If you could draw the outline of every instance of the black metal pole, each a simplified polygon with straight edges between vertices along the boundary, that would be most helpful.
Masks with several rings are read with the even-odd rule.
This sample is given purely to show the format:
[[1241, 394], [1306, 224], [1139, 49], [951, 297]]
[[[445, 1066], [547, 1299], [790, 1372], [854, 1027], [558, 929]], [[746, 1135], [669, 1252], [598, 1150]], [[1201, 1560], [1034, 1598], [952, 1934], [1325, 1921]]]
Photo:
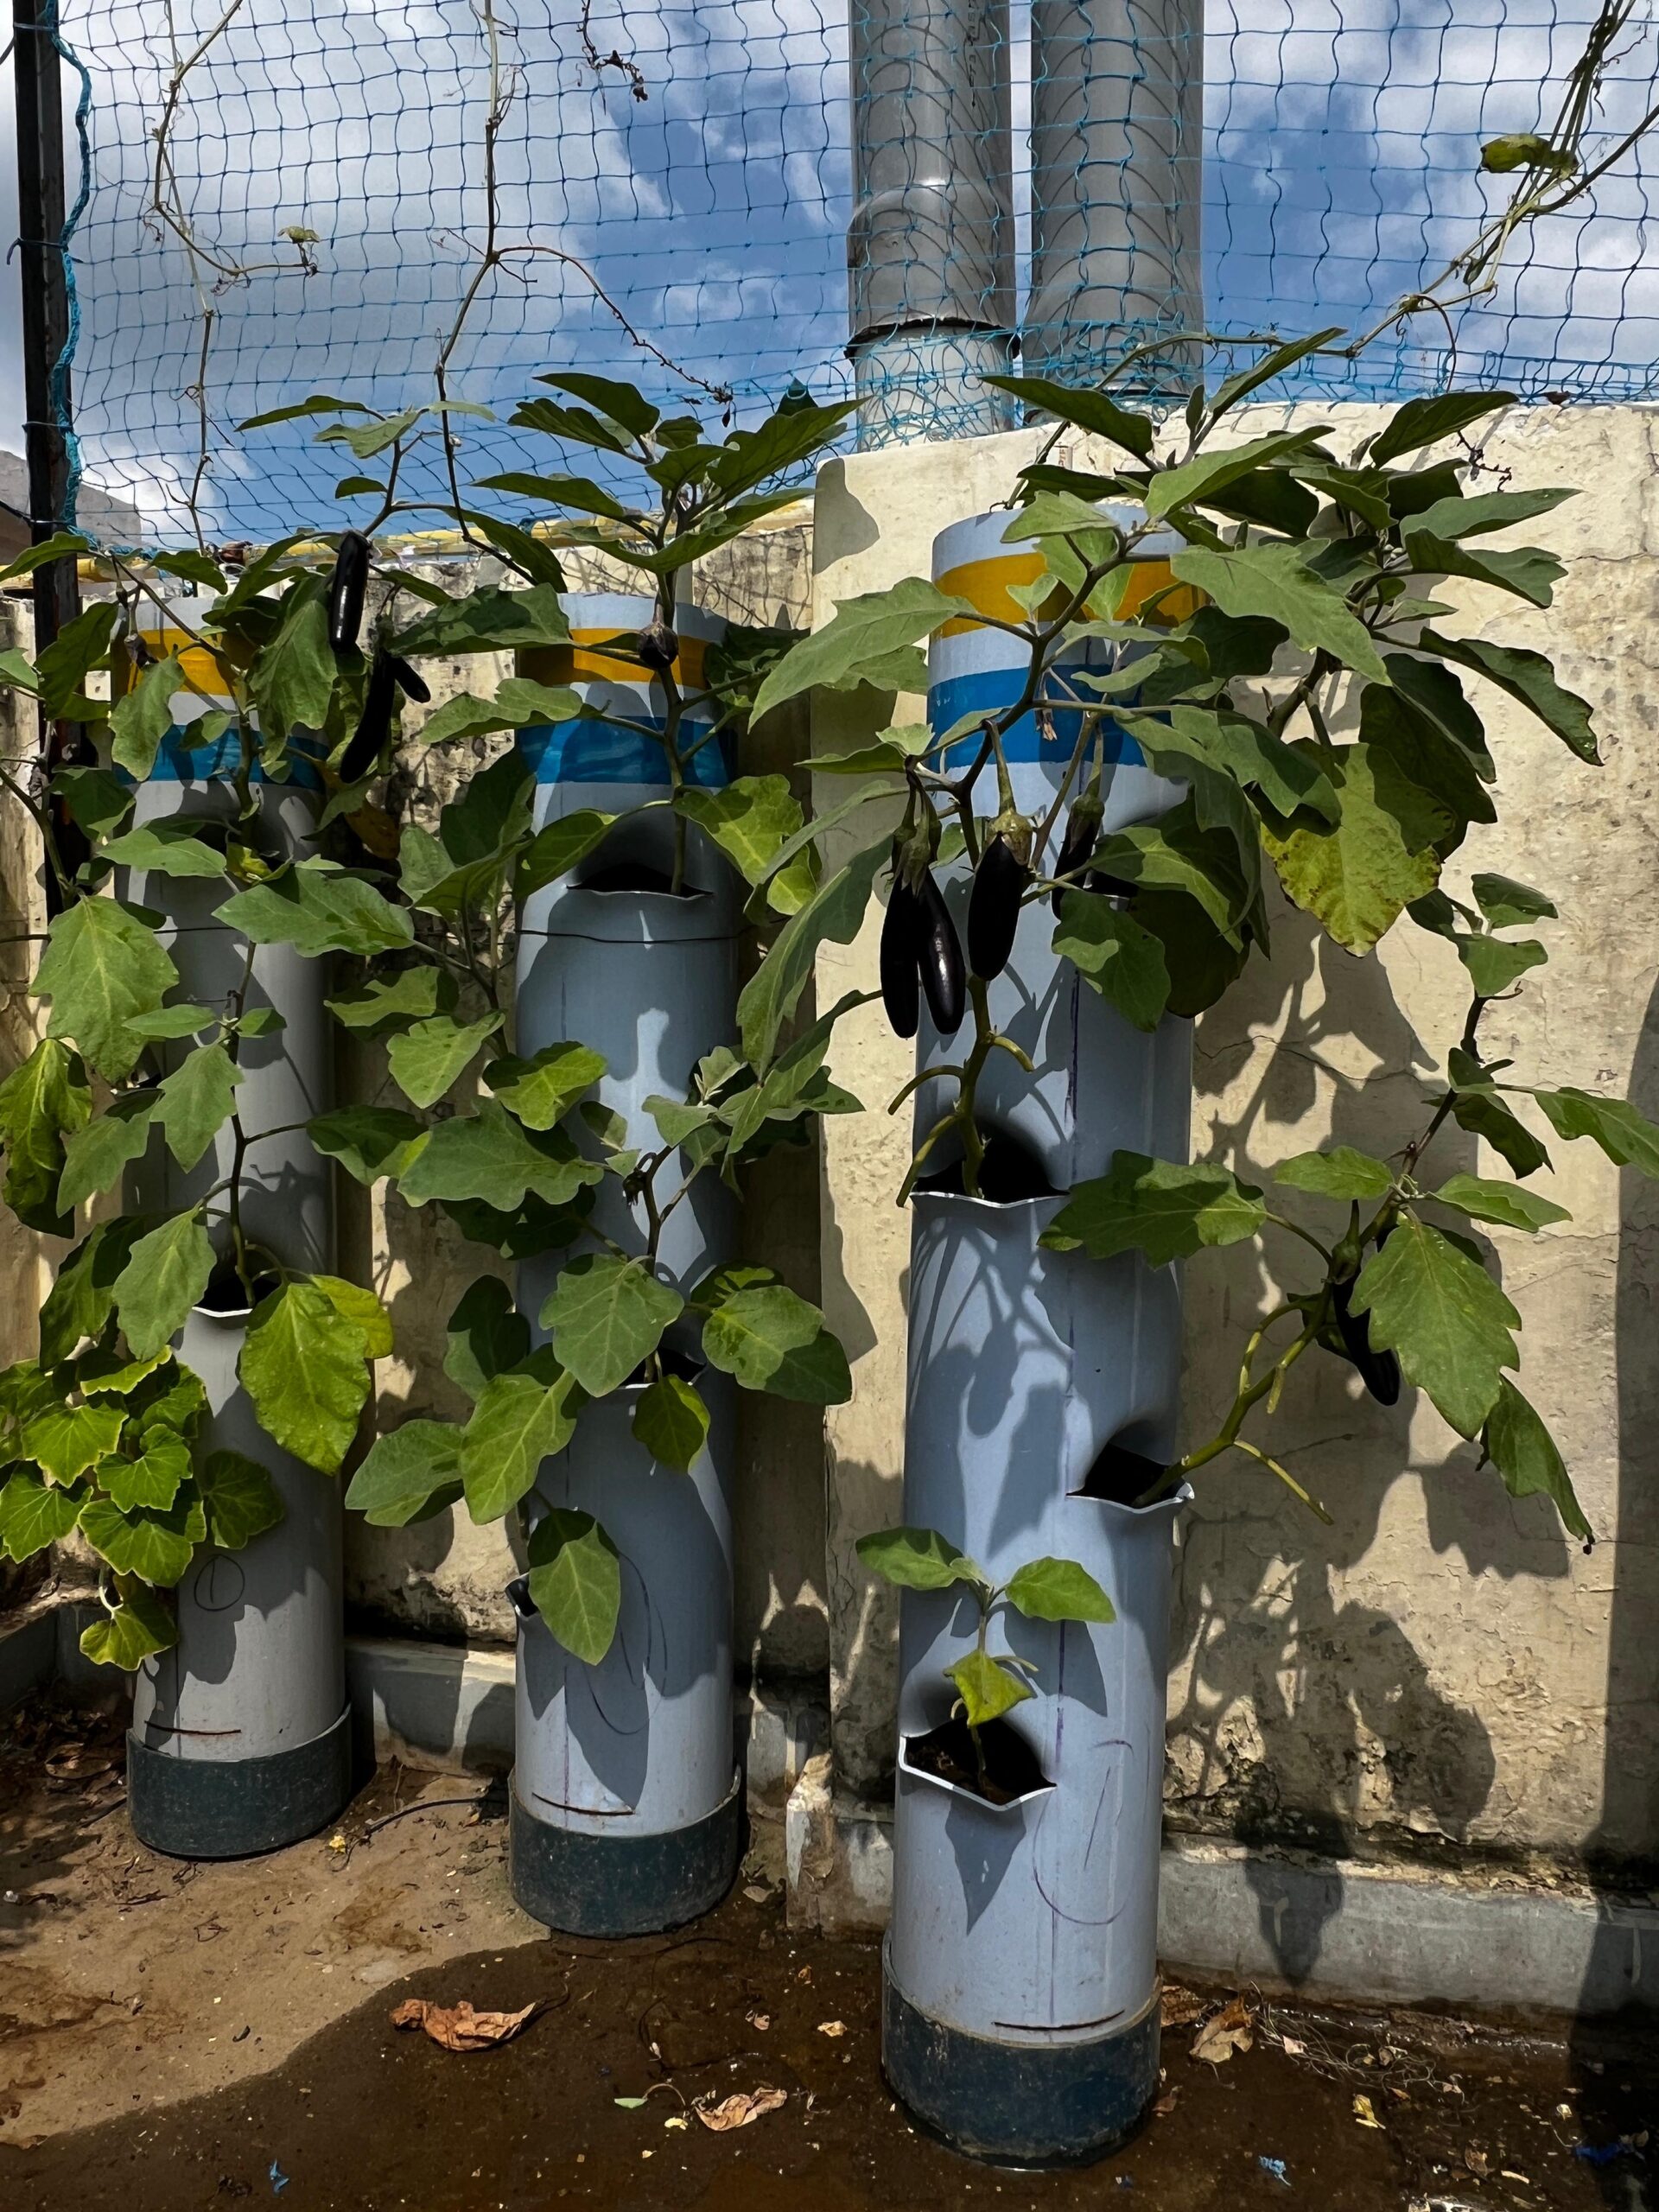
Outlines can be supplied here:
[[[67, 371], [54, 395], [54, 372], [69, 340], [69, 312], [61, 242], [67, 205], [60, 67], [49, 13], [56, 0], [14, 0], [13, 33], [19, 210], [18, 258], [22, 294], [25, 411], [24, 430], [31, 539], [40, 544], [57, 530], [69, 480], [69, 454], [65, 433], [70, 404]], [[33, 572], [35, 652], [49, 644], [79, 609], [77, 563], [73, 556], [42, 564]], [[79, 752], [79, 731], [71, 723], [48, 724], [42, 709], [41, 734], [43, 758], [49, 769]], [[48, 874], [48, 905], [55, 905], [56, 881]]]

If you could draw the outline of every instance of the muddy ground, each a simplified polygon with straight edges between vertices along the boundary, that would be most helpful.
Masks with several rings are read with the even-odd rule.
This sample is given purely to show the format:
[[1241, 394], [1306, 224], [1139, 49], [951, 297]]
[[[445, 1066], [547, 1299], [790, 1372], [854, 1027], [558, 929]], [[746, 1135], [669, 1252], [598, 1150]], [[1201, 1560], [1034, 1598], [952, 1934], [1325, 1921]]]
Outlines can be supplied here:
[[[1326, 2212], [1575, 2212], [1659, 2204], [1653, 2165], [1659, 2057], [1650, 2042], [1611, 2031], [1562, 2042], [1419, 2015], [1345, 2012], [1237, 1991], [1170, 1989], [1159, 2110], [1133, 2145], [1086, 2171], [1024, 2176], [969, 2165], [913, 2131], [883, 2087], [878, 2057], [879, 1953], [789, 1935], [775, 1878], [777, 1836], [760, 1827], [737, 1893], [696, 1929], [613, 1946], [546, 1938], [507, 1898], [500, 1790], [388, 1769], [357, 1799], [337, 1833], [258, 1863], [182, 1866], [143, 1852], [124, 1823], [118, 1726], [44, 1701], [0, 1721], [0, 2198], [6, 2212], [180, 2212], [281, 2199], [284, 2212], [520, 2212], [520, 2207], [719, 2208], [719, 2212], [897, 2212], [898, 2208], [1141, 2206], [1152, 2212], [1306, 2203]], [[409, 1995], [534, 2014], [513, 2040], [460, 2054], [390, 2021]], [[784, 2094], [747, 2126], [713, 2131], [700, 2113], [766, 2088]]]

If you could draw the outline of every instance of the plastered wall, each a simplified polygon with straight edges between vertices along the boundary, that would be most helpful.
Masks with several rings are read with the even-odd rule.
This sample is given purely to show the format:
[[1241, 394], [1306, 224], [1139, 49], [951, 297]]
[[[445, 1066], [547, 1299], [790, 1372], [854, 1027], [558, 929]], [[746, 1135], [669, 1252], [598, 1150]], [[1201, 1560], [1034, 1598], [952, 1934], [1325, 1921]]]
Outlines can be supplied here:
[[[1427, 1403], [1408, 1389], [1391, 1413], [1370, 1403], [1343, 1363], [1318, 1353], [1301, 1363], [1284, 1398], [1276, 1448], [1335, 1516], [1326, 1529], [1236, 1454], [1205, 1471], [1181, 1539], [1171, 1685], [1167, 1808], [1172, 1825], [1347, 1850], [1607, 1861], [1629, 1870], [1659, 1855], [1659, 1192], [1586, 1146], [1554, 1143], [1556, 1173], [1535, 1184], [1573, 1208], [1574, 1222], [1536, 1238], [1494, 1231], [1505, 1289], [1523, 1316], [1522, 1382], [1559, 1439], [1599, 1541], [1588, 1557], [1562, 1535], [1542, 1500], [1513, 1502]], [[1571, 564], [1548, 614], [1471, 585], [1443, 589], [1483, 635], [1553, 651], [1563, 680], [1592, 702], [1607, 765], [1592, 770], [1495, 691], [1482, 697], [1500, 767], [1501, 834], [1476, 830], [1447, 869], [1449, 888], [1491, 867], [1549, 890], [1562, 919], [1546, 927], [1553, 964], [1487, 1016], [1483, 1041], [1546, 1083], [1624, 1090], [1659, 1115], [1659, 779], [1656, 718], [1659, 551], [1654, 411], [1618, 406], [1510, 410], [1486, 442], [1484, 487], [1580, 485], [1585, 494], [1532, 531]], [[1332, 1136], [1385, 1154], [1422, 1124], [1421, 1079], [1458, 1036], [1466, 1004], [1451, 949], [1405, 925], [1365, 960], [1336, 950], [1278, 899], [1273, 955], [1197, 1027], [1192, 1152], [1249, 1173]], [[906, 1119], [880, 1110], [910, 1071], [910, 1054], [868, 1007], [847, 1024], [835, 1068], [873, 1109], [824, 1132], [823, 1300], [854, 1355], [855, 1398], [829, 1415], [828, 1566], [835, 1757], [843, 1789], [879, 1794], [893, 1759], [893, 1604], [852, 1554], [857, 1535], [900, 1517], [907, 1222], [892, 1204], [906, 1155]], [[816, 513], [814, 621], [843, 599], [928, 569], [933, 533], [1002, 498], [1034, 438], [1009, 436], [856, 456], [822, 472]], [[1212, 1433], [1251, 1322], [1299, 1281], [1291, 1240], [1200, 1256], [1187, 1268], [1186, 1427], [1191, 1441]], [[819, 1000], [876, 982], [877, 908], [854, 945], [825, 949]], [[841, 749], [875, 718], [828, 696], [815, 708], [814, 750]], [[1483, 1168], [1476, 1142], [1453, 1129], [1431, 1156], [1445, 1173]], [[1348, 404], [1319, 411], [1344, 441], [1375, 425], [1376, 411]], [[1241, 437], [1283, 425], [1285, 410], [1257, 409], [1237, 424]], [[918, 719], [920, 701], [899, 700], [893, 719]]]

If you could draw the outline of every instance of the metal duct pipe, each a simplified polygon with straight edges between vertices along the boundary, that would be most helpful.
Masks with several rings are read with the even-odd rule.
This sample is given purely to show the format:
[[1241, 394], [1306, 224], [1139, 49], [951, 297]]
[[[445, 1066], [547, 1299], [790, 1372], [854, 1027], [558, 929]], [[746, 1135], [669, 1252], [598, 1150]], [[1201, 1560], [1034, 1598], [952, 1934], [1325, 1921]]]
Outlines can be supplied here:
[[851, 334], [861, 443], [869, 446], [909, 436], [975, 435], [1006, 428], [1012, 418], [1006, 402], [979, 382], [982, 374], [1007, 372], [1014, 315], [1007, 0], [855, 0], [850, 23], [855, 206], [847, 238]]
[[1033, 0], [1032, 119], [1033, 269], [1021, 361], [1029, 373], [1057, 375], [1099, 367], [1128, 345], [1202, 325], [1200, 209], [1204, 62], [1204, 0]]

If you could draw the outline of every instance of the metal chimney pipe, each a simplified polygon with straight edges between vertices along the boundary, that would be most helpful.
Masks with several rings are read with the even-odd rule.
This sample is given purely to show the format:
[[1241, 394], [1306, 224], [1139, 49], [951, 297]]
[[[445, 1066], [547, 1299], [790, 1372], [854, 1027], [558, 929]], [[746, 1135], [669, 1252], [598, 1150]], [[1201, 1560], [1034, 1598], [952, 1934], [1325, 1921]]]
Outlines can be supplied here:
[[978, 379], [1009, 369], [1014, 309], [1007, 0], [853, 0], [850, 27], [855, 207], [847, 237], [851, 333], [861, 444], [872, 445], [911, 436], [974, 435], [1008, 427], [1009, 405]]
[[[1033, 264], [1031, 296], [1022, 344], [1022, 365], [1031, 374], [1063, 376], [1100, 367], [1121, 351], [1160, 334], [1201, 327], [1200, 207], [1204, 63], [1204, 0], [1033, 0], [1032, 119]], [[1145, 364], [1148, 378], [1157, 377], [1156, 358]]]

